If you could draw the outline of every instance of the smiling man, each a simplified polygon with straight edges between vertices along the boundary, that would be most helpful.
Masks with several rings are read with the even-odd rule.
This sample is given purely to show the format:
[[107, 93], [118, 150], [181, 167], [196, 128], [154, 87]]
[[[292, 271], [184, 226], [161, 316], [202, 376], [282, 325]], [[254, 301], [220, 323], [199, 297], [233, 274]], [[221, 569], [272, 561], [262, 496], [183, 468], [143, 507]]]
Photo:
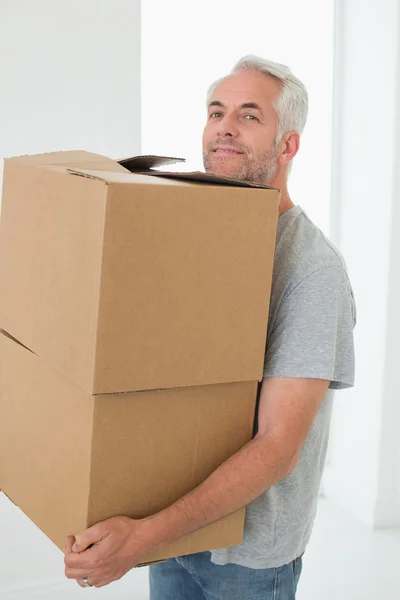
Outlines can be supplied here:
[[150, 599], [156, 600], [294, 600], [301, 571], [303, 554], [311, 536], [328, 439], [333, 390], [353, 386], [354, 372], [353, 328], [355, 324], [355, 304], [345, 265], [339, 252], [290, 198], [287, 181], [292, 161], [299, 149], [300, 136], [306, 122], [308, 103], [306, 88], [287, 67], [255, 57], [245, 57], [234, 68], [232, 73], [214, 84], [210, 89], [207, 104], [208, 115], [203, 137], [204, 169], [216, 174], [280, 188], [281, 196], [264, 370], [257, 416], [257, 431], [254, 439], [222, 465], [200, 486], [160, 513], [137, 521], [121, 516], [101, 523], [67, 540], [65, 561], [67, 577], [75, 578], [80, 585], [102, 586], [122, 576], [137, 564], [148, 551], [167, 544], [246, 505], [244, 538], [242, 545], [171, 559], [150, 567]]

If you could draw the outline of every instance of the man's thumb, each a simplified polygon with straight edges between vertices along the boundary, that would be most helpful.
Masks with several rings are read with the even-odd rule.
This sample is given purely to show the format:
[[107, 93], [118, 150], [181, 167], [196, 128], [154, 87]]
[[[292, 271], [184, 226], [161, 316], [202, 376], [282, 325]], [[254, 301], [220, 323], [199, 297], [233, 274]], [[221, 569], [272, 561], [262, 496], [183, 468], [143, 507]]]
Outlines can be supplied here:
[[73, 537], [72, 535], [66, 538], [66, 540], [64, 548], [64, 554], [68, 554], [72, 552], [73, 551], [72, 548], [75, 541], [74, 535]]
[[100, 540], [99, 532], [96, 530], [96, 526], [93, 526], [82, 533], [78, 533], [75, 537], [75, 542], [72, 547], [72, 551], [79, 553], [84, 551], [91, 547], [94, 544]]

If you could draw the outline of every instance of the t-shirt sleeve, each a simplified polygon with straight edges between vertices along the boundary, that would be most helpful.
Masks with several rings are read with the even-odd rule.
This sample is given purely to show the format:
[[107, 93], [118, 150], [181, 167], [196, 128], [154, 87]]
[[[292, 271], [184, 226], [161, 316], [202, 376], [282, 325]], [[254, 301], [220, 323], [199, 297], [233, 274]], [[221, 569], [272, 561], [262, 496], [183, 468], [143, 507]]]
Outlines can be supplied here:
[[282, 301], [268, 335], [264, 366], [264, 377], [316, 378], [329, 380], [331, 389], [339, 389], [354, 386], [354, 372], [355, 366], [353, 333], [356, 317], [354, 298], [345, 268], [339, 265], [320, 268], [302, 280]]

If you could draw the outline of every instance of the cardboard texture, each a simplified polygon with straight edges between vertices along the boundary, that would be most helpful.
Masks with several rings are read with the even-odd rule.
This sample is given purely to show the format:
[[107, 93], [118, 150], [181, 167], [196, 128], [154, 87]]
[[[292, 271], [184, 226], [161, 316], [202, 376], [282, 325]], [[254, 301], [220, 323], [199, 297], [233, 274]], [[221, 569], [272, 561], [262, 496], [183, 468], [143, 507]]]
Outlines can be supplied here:
[[[65, 538], [109, 517], [122, 515], [139, 518], [151, 515], [169, 505], [197, 486], [225, 460], [243, 446], [251, 437], [257, 384], [253, 382], [223, 384], [166, 390], [92, 396], [10, 337], [0, 332], [0, 457], [0, 487], [61, 550], [64, 546]], [[239, 511], [143, 558], [144, 563], [166, 558], [241, 543], [244, 511]]]
[[[76, 533], [101, 520], [121, 514], [137, 518], [148, 516], [167, 506], [197, 486], [223, 462], [251, 439], [258, 382], [262, 376], [280, 192], [201, 173], [172, 173], [151, 170], [182, 159], [155, 157], [134, 157], [117, 162], [99, 155], [79, 151], [13, 158], [5, 161], [0, 239], [0, 488], [62, 549], [66, 535]], [[244, 518], [243, 509], [143, 558], [143, 563], [241, 543]]]
[[66, 153], [5, 160], [2, 208], [0, 226], [0, 279], [3, 283], [0, 294], [0, 326], [92, 394], [257, 380], [262, 374], [279, 198], [279, 191], [270, 189], [250, 189], [226, 185], [227, 179], [197, 174], [198, 182], [178, 180], [181, 174], [142, 175], [130, 172], [115, 161], [82, 152]]

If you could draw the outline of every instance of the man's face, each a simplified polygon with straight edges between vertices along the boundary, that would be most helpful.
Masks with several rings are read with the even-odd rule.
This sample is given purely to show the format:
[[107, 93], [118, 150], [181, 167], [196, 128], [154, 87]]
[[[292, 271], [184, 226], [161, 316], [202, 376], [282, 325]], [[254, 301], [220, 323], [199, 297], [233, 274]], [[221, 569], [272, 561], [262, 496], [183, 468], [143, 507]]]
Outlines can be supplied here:
[[203, 158], [205, 170], [212, 173], [255, 183], [272, 184], [278, 167], [278, 158], [275, 144], [278, 128], [277, 115], [273, 105], [280, 93], [279, 81], [262, 73], [252, 70], [247, 70], [229, 75], [216, 87], [208, 104], [208, 118], [203, 134]]

